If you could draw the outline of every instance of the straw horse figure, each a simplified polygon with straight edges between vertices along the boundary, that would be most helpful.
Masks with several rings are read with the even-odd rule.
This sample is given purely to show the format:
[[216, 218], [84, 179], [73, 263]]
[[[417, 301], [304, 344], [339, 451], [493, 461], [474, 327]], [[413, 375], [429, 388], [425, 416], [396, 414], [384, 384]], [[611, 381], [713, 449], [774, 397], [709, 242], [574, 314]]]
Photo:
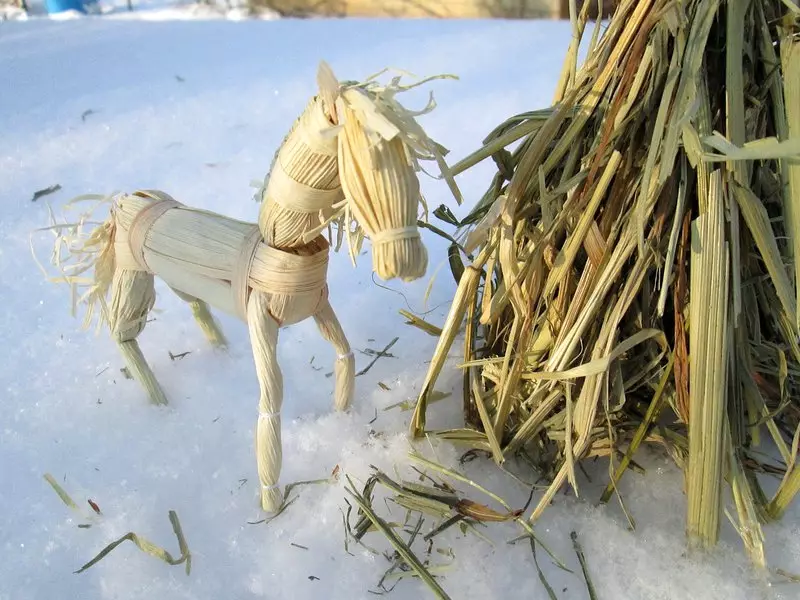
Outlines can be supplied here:
[[[354, 388], [354, 356], [328, 298], [327, 269], [330, 244], [320, 233], [338, 222], [339, 245], [346, 234], [352, 255], [365, 235], [372, 240], [373, 268], [382, 279], [400, 278], [409, 281], [423, 276], [427, 266], [427, 255], [416, 226], [421, 198], [417, 176], [418, 160], [436, 160], [442, 168], [444, 149], [430, 140], [411, 115], [393, 97], [403, 89], [396, 78], [390, 85], [339, 83], [323, 62], [318, 73], [319, 90], [290, 130], [276, 156], [263, 191], [258, 224], [244, 223], [215, 213], [187, 207], [161, 191], [146, 190], [110, 197], [110, 217], [87, 235], [83, 233], [84, 222], [67, 226], [69, 234], [59, 234], [53, 260], [63, 269], [61, 279], [76, 287], [87, 282], [80, 275], [93, 267], [95, 273], [82, 300], [88, 304], [87, 323], [98, 305], [129, 370], [157, 405], [168, 401], [137, 343], [155, 301], [154, 276], [158, 277], [191, 306], [195, 318], [212, 345], [225, 346], [225, 338], [211, 315], [209, 306], [239, 316], [248, 326], [260, 390], [256, 452], [263, 510], [274, 513], [284, 501], [278, 487], [282, 459], [281, 436], [282, 375], [275, 355], [279, 328], [312, 318], [338, 354], [335, 371], [335, 409], [344, 410], [351, 404]], [[61, 257], [59, 246], [66, 244], [70, 254], [66, 260]]]

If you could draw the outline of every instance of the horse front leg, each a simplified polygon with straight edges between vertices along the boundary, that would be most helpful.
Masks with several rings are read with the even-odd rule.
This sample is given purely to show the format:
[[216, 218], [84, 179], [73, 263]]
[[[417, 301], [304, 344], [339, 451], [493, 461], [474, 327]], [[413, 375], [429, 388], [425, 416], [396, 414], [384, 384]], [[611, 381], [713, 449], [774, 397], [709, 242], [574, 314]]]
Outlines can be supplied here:
[[313, 316], [323, 338], [333, 345], [337, 353], [337, 358], [335, 364], [335, 390], [334, 401], [336, 410], [344, 411], [349, 407], [353, 399], [355, 383], [355, 365], [354, 356], [346, 336], [326, 294], [317, 311]]
[[279, 325], [269, 312], [269, 295], [255, 290], [250, 295], [247, 306], [247, 321], [260, 391], [259, 410], [256, 432], [256, 455], [259, 479], [261, 486], [261, 505], [263, 510], [272, 513], [279, 509], [283, 501], [278, 485], [282, 463], [281, 419], [280, 414], [283, 396], [283, 379], [277, 359], [277, 345]]
[[147, 317], [155, 302], [154, 276], [148, 272], [125, 269], [118, 269], [113, 277], [109, 322], [112, 336], [119, 348], [131, 376], [142, 385], [147, 392], [152, 403], [159, 405], [168, 405], [166, 396], [142, 353], [137, 341], [137, 338], [145, 328]]

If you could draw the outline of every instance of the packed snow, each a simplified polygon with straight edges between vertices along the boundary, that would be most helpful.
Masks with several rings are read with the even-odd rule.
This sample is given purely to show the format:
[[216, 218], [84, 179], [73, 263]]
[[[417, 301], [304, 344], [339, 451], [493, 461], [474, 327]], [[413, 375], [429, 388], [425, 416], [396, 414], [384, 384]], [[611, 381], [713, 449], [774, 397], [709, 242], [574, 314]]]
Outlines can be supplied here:
[[[327, 60], [340, 78], [359, 79], [390, 66], [421, 74], [454, 73], [461, 79], [433, 84], [439, 108], [421, 120], [433, 137], [451, 149], [451, 163], [471, 151], [492, 128], [512, 114], [549, 105], [570, 36], [569, 24], [556, 22], [315, 20], [147, 22], [88, 16], [63, 23], [41, 18], [0, 24], [0, 320], [0, 389], [5, 390], [0, 428], [0, 600], [64, 599], [370, 598], [391, 562], [351, 542], [345, 551], [345, 474], [363, 484], [372, 465], [411, 480], [407, 410], [392, 405], [415, 399], [436, 339], [406, 324], [397, 311], [406, 307], [441, 325], [454, 289], [442, 240], [423, 231], [431, 258], [428, 276], [410, 285], [373, 279], [369, 253], [354, 268], [344, 253], [330, 257], [331, 300], [355, 349], [358, 370], [373, 359], [363, 352], [400, 340], [357, 381], [355, 407], [345, 415], [332, 412], [332, 351], [310, 320], [280, 331], [279, 356], [285, 383], [283, 484], [326, 477], [338, 466], [338, 482], [297, 488], [297, 501], [271, 523], [249, 524], [261, 520], [253, 444], [258, 390], [245, 324], [217, 313], [231, 346], [227, 352], [210, 350], [185, 304], [159, 282], [157, 309], [139, 342], [172, 401], [165, 409], [149, 405], [141, 387], [121, 374], [122, 359], [107, 332], [86, 332], [70, 314], [68, 289], [45, 280], [31, 256], [30, 233], [49, 222], [48, 203], [58, 215], [64, 202], [80, 194], [158, 187], [189, 204], [255, 222], [254, 182], [262, 179], [282, 138], [314, 90], [317, 62]], [[536, 527], [538, 535], [572, 572], [561, 570], [540, 547], [537, 559], [558, 598], [589, 598], [569, 533], [576, 531], [599, 599], [798, 599], [800, 587], [773, 573], [766, 577], [750, 568], [735, 531], [725, 522], [722, 545], [713, 555], [699, 556], [685, 551], [682, 474], [660, 453], [641, 456], [648, 475], [626, 474], [620, 489], [637, 526], [633, 532], [617, 503], [595, 507], [606, 469], [599, 462], [591, 480], [580, 477], [582, 498], [561, 494]], [[481, 530], [488, 541], [454, 527], [436, 538], [430, 561], [451, 598], [547, 598], [527, 543], [507, 544], [522, 532], [513, 524], [492, 524]], [[530, 490], [482, 459], [459, 465], [459, 449], [422, 441], [417, 451], [461, 471], [521, 509]], [[82, 574], [73, 573], [110, 542], [131, 530], [178, 555], [167, 513], [176, 510], [192, 554], [192, 574], [152, 558], [127, 541]], [[766, 527], [769, 566], [800, 573], [800, 509], [795, 505], [780, 524]], [[423, 176], [422, 187], [431, 210], [443, 202], [461, 217], [483, 193], [495, 166], [489, 162], [458, 178], [467, 203], [457, 208], [444, 183]], [[431, 407], [430, 427], [461, 427], [459, 373], [451, 364], [436, 389], [454, 394]], [[397, 599], [431, 597], [423, 583], [408, 576], [388, 596]], [[79, 505], [81, 515], [65, 506], [42, 476], [50, 472]], [[46, 260], [53, 237], [44, 231], [33, 236], [36, 255]], [[403, 510], [379, 501], [374, 506], [387, 521], [403, 521]], [[369, 533], [364, 542], [380, 551], [391, 550], [381, 534]], [[57, 184], [59, 191], [32, 202], [33, 192]], [[469, 499], [492, 504], [476, 490], [467, 490]], [[512, 464], [522, 479], [535, 476]], [[419, 106], [422, 94], [407, 100]]]

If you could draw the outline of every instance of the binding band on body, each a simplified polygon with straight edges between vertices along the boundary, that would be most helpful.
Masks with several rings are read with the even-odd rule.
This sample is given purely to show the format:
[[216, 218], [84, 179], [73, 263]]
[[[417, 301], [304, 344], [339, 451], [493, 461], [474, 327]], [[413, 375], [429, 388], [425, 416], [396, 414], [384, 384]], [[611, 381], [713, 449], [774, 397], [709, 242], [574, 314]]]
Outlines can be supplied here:
[[151, 272], [145, 260], [144, 253], [146, 238], [148, 233], [157, 220], [165, 213], [171, 209], [181, 207], [181, 204], [162, 192], [145, 191], [134, 195], [144, 195], [154, 198], [153, 202], [140, 211], [133, 220], [128, 232], [128, 242], [131, 253], [136, 264], [144, 271]]
[[254, 225], [250, 232], [245, 239], [243, 243], [231, 277], [231, 285], [234, 298], [234, 305], [239, 315], [243, 320], [247, 321], [247, 307], [250, 291], [249, 277], [256, 251], [263, 238], [258, 226]]
[[267, 199], [273, 201], [284, 208], [298, 212], [307, 213], [317, 213], [321, 211], [330, 210], [332, 206], [344, 197], [344, 193], [341, 187], [330, 189], [318, 189], [293, 179], [284, 169], [279, 158], [275, 163], [270, 173], [265, 195]]

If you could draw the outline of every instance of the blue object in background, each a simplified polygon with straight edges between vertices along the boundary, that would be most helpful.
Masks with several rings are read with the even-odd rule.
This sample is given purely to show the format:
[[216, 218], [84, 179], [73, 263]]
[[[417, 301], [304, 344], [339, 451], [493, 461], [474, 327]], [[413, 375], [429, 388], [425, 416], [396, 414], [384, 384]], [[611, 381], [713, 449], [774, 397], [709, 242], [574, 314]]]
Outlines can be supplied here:
[[83, 0], [45, 0], [45, 5], [48, 13], [51, 14], [63, 12], [70, 10], [74, 10], [82, 13], [86, 13], [86, 7]]

